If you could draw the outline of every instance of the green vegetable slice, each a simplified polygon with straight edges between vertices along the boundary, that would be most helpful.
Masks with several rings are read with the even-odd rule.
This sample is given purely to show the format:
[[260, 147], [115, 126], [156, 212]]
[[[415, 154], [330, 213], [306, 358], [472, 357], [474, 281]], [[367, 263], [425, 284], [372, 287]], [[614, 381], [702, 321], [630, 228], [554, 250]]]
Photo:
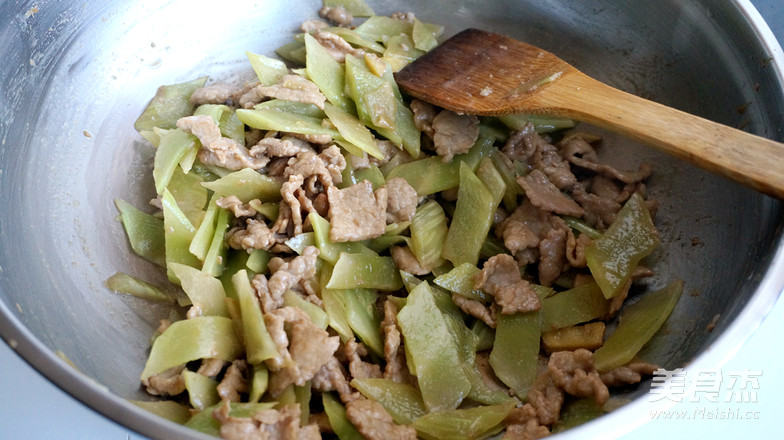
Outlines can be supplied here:
[[166, 129], [172, 129], [176, 127], [176, 122], [179, 118], [193, 114], [194, 105], [190, 103], [190, 97], [195, 90], [204, 86], [208, 77], [203, 77], [188, 82], [163, 86], [159, 87], [157, 93], [137, 120], [134, 125], [135, 129], [140, 132], [147, 130], [151, 130], [155, 127]]
[[174, 303], [174, 297], [164, 292], [161, 288], [132, 276], [121, 272], [117, 272], [107, 279], [105, 283], [107, 287], [115, 292], [129, 294], [136, 297], [152, 301]]
[[540, 349], [541, 321], [540, 312], [529, 312], [509, 315], [499, 314], [495, 338], [489, 360], [497, 377], [505, 384], [521, 399], [525, 399], [535, 379], [537, 372], [537, 361]]
[[421, 395], [418, 389], [410, 385], [393, 381], [388, 379], [376, 378], [367, 378], [363, 379], [352, 379], [351, 386], [357, 389], [362, 395], [379, 403], [389, 412], [396, 424], [408, 425], [428, 413]]
[[245, 168], [241, 170], [233, 172], [223, 177], [211, 182], [206, 182], [201, 185], [213, 191], [222, 197], [232, 195], [237, 196], [244, 204], [254, 199], [258, 199], [264, 202], [278, 202], [281, 198], [280, 192], [281, 188], [281, 184], [273, 179], [250, 168]]
[[516, 402], [511, 401], [501, 404], [489, 406], [482, 406], [464, 409], [456, 409], [430, 413], [423, 416], [415, 421], [413, 425], [420, 437], [429, 440], [449, 439], [454, 440], [470, 440], [481, 439], [500, 432], [503, 428], [503, 421], [515, 406]]
[[115, 199], [114, 201], [117, 208], [120, 213], [120, 218], [132, 249], [138, 255], [160, 266], [165, 266], [165, 243], [164, 224], [163, 220], [152, 215], [142, 212], [127, 202], [121, 199]]

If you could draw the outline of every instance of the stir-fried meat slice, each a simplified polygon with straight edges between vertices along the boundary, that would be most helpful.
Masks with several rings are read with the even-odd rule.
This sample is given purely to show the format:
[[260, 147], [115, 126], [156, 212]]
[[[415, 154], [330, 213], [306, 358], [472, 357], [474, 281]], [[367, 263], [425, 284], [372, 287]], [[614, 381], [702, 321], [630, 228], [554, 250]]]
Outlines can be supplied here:
[[479, 119], [473, 115], [460, 115], [448, 110], [443, 110], [433, 118], [432, 126], [433, 130], [433, 140], [436, 151], [443, 159], [446, 162], [450, 161], [454, 155], [464, 153], [470, 150], [478, 138], [479, 132]]
[[507, 218], [497, 230], [500, 234], [506, 248], [514, 254], [520, 251], [530, 248], [537, 248], [541, 240], [523, 221], [516, 218]]
[[217, 387], [218, 393], [222, 400], [232, 402], [240, 402], [241, 393], [246, 393], [249, 389], [247, 377], [250, 370], [249, 364], [244, 360], [237, 360], [232, 363], [227, 370], [223, 378]]
[[595, 194], [589, 193], [582, 185], [578, 184], [574, 189], [572, 195], [574, 199], [584, 210], [584, 219], [595, 228], [601, 231], [606, 230], [615, 218], [622, 205], [613, 199], [603, 198]]
[[510, 314], [538, 310], [542, 307], [537, 295], [528, 282], [522, 279], [518, 264], [512, 256], [505, 254], [499, 254], [492, 257], [485, 262], [481, 272], [474, 278], [474, 287], [483, 290], [494, 297], [494, 301], [501, 306], [501, 314]]
[[419, 199], [417, 192], [404, 178], [398, 177], [386, 181], [384, 185], [387, 191], [387, 196], [386, 219], [387, 223], [393, 223], [411, 221], [415, 214]]
[[363, 436], [365, 438], [369, 440], [416, 440], [417, 436], [415, 429], [413, 427], [404, 425], [396, 425], [391, 416], [382, 405], [375, 401], [368, 399], [356, 399], [346, 404], [346, 416]]
[[545, 173], [537, 169], [533, 171], [524, 177], [518, 177], [517, 181], [524, 190], [526, 195], [533, 205], [544, 211], [573, 216], [581, 218], [584, 213], [583, 208], [556, 187], [548, 178]]
[[216, 202], [216, 205], [222, 208], [230, 210], [236, 218], [245, 217], [252, 217], [256, 215], [257, 211], [249, 204], [242, 203], [242, 201], [235, 195], [220, 197]]
[[319, 16], [328, 20], [340, 26], [351, 26], [353, 20], [353, 16], [342, 6], [337, 6], [333, 7], [327, 6], [323, 6], [319, 11]]
[[346, 165], [345, 159], [340, 152], [339, 147], [332, 145], [318, 154], [311, 152], [302, 152], [288, 160], [288, 165], [284, 172], [284, 177], [287, 181], [291, 176], [300, 175], [304, 181], [304, 186], [312, 196], [318, 192], [316, 185], [319, 184], [323, 188], [327, 188], [342, 181], [342, 177], [341, 173]]
[[578, 397], [586, 397], [593, 396], [598, 405], [602, 405], [609, 397], [609, 391], [594, 367], [594, 359], [593, 352], [585, 349], [578, 349], [574, 351], [564, 351], [552, 353], [548, 363], [548, 370], [554, 384], [571, 395]]
[[229, 102], [237, 91], [236, 87], [223, 83], [218, 83], [197, 89], [191, 94], [190, 103], [197, 106], [205, 104], [223, 104]]
[[335, 33], [323, 30], [319, 30], [313, 34], [313, 35], [320, 45], [326, 49], [333, 59], [340, 63], [345, 62], [346, 56], [351, 55], [358, 58], [364, 57], [366, 52], [364, 50], [355, 48], [343, 38], [336, 34]]
[[330, 240], [336, 242], [359, 241], [383, 235], [386, 229], [387, 191], [383, 186], [374, 192], [372, 185], [369, 181], [365, 180], [342, 190], [332, 186], [326, 190], [329, 201]]
[[604, 384], [610, 387], [615, 387], [638, 383], [642, 380], [643, 375], [651, 375], [661, 367], [657, 365], [642, 361], [633, 361], [625, 365], [600, 374], [600, 378]]
[[563, 220], [556, 216], [552, 216], [550, 222], [553, 226], [539, 244], [539, 249], [540, 259], [538, 268], [539, 284], [550, 287], [561, 274], [561, 273], [569, 268], [569, 263], [566, 256], [567, 244], [567, 237], [570, 229]]
[[339, 360], [333, 355], [328, 361], [314, 376], [311, 383], [314, 390], [322, 392], [337, 391], [343, 404], [361, 397], [360, 393], [355, 391], [351, 388], [343, 366]]
[[576, 178], [572, 172], [568, 162], [561, 157], [557, 148], [537, 133], [532, 123], [528, 123], [524, 128], [514, 133], [510, 136], [502, 150], [511, 160], [525, 161], [533, 169], [537, 169], [543, 172], [552, 183], [560, 190], [568, 190], [577, 182]]
[[362, 343], [355, 340], [348, 340], [344, 348], [345, 355], [349, 362], [349, 371], [353, 379], [380, 378], [383, 376], [379, 365], [363, 361], [361, 357], [369, 355], [367, 349]]
[[[274, 398], [287, 387], [293, 384], [301, 386], [314, 377], [319, 371], [333, 356], [339, 345], [339, 336], [330, 337], [328, 332], [315, 325], [304, 311], [295, 307], [284, 307], [264, 314], [265, 323], [270, 334], [275, 342], [281, 359], [268, 360], [267, 365], [272, 373], [270, 378], [269, 391]], [[286, 323], [290, 324], [290, 331], [286, 331]]]
[[290, 135], [284, 135], [279, 138], [271, 136], [267, 136], [258, 141], [250, 150], [250, 154], [256, 157], [264, 156], [271, 157], [293, 157], [300, 153], [307, 152], [313, 152], [313, 149], [308, 142]]
[[503, 391], [509, 393], [509, 388], [497, 377], [489, 360], [491, 351], [486, 349], [485, 351], [477, 352], [475, 359], [475, 364], [483, 382], [487, 387], [493, 390]]
[[220, 434], [222, 439], [227, 440], [299, 440], [301, 412], [299, 405], [286, 405], [278, 409], [271, 409], [261, 410], [249, 417], [234, 417], [230, 415], [230, 403], [226, 400], [219, 408], [214, 410], [212, 415], [220, 425]]
[[177, 127], [186, 132], [192, 134], [198, 138], [202, 145], [197, 156], [202, 163], [217, 165], [227, 169], [235, 171], [245, 168], [260, 169], [267, 165], [269, 158], [265, 157], [253, 157], [247, 149], [237, 141], [222, 136], [220, 130], [211, 116], [203, 115], [181, 117], [177, 122]]
[[213, 378], [217, 377], [223, 369], [225, 363], [222, 359], [212, 358], [204, 359], [203, 358], [202, 363], [196, 373], [208, 377]]
[[533, 440], [545, 437], [551, 434], [547, 427], [540, 424], [537, 418], [537, 410], [529, 403], [513, 409], [503, 422], [506, 424], [506, 431], [501, 438], [503, 440]]
[[586, 234], [582, 234], [575, 236], [574, 232], [569, 228], [566, 243], [566, 257], [571, 267], [579, 268], [583, 268], [587, 266], [587, 263], [585, 251], [588, 246], [592, 243], [592, 239]]
[[433, 120], [437, 114], [437, 110], [432, 104], [416, 99], [412, 99], [410, 106], [411, 109], [414, 114], [414, 122], [416, 127], [432, 139], [434, 135], [433, 124]]
[[173, 367], [153, 375], [142, 381], [142, 383], [145, 387], [147, 392], [152, 395], [167, 395], [172, 396], [180, 394], [185, 391], [185, 385], [182, 372], [185, 368], [185, 365]]
[[598, 155], [594, 149], [584, 136], [579, 134], [572, 134], [564, 138], [559, 144], [563, 157], [573, 164], [581, 168], [587, 169], [600, 174], [608, 178], [618, 180], [628, 184], [632, 184], [640, 182], [648, 178], [651, 173], [651, 169], [649, 165], [645, 163], [641, 163], [637, 171], [620, 171], [606, 164], [599, 163]]
[[244, 249], [248, 250], [255, 249], [261, 249], [268, 250], [275, 244], [279, 242], [275, 234], [263, 221], [253, 218], [249, 218], [245, 220], [246, 228], [239, 226], [233, 228], [228, 231], [226, 237], [228, 245], [235, 250]]
[[564, 401], [564, 391], [554, 383], [549, 371], [544, 371], [537, 376], [532, 387], [527, 396], [527, 400], [536, 411], [536, 416], [540, 425], [551, 425], [558, 421], [560, 415], [560, 411]]
[[325, 104], [326, 98], [317, 86], [311, 81], [301, 76], [293, 74], [288, 74], [283, 76], [277, 84], [269, 86], [259, 85], [252, 89], [240, 98], [240, 103], [243, 108], [252, 108], [257, 104], [268, 98], [273, 98], [290, 101], [312, 104], [323, 110]]
[[308, 246], [303, 249], [302, 254], [288, 261], [275, 257], [270, 260], [268, 264], [271, 274], [268, 281], [264, 274], [258, 274], [253, 277], [252, 284], [260, 300], [263, 312], [268, 313], [279, 308], [283, 305], [283, 295], [289, 289], [295, 288], [298, 284], [315, 276], [316, 270], [316, 263], [319, 252], [318, 248], [314, 246]]
[[409, 273], [413, 275], [421, 276], [426, 275], [431, 272], [431, 270], [423, 267], [421, 265], [408, 246], [394, 246], [389, 249], [394, 262], [398, 269]]
[[300, 30], [304, 33], [311, 33], [320, 29], [324, 29], [325, 28], [330, 27], [330, 24], [324, 21], [320, 20], [305, 20], [300, 26]]
[[610, 306], [608, 312], [604, 319], [611, 319], [621, 308], [629, 293], [629, 291], [634, 281], [642, 278], [649, 277], [654, 275], [653, 271], [644, 266], [638, 265], [633, 271], [629, 279], [617, 295], [611, 299]]
[[495, 315], [492, 308], [486, 306], [479, 301], [473, 300], [453, 292], [451, 296], [454, 303], [465, 313], [471, 316], [473, 316], [482, 321], [490, 327], [495, 329], [497, 324]]
[[405, 353], [401, 346], [401, 334], [397, 324], [397, 317], [398, 309], [393, 302], [387, 300], [384, 304], [384, 318], [381, 324], [381, 328], [384, 335], [384, 355], [386, 362], [383, 377], [400, 383], [415, 384], [416, 380], [409, 372], [406, 362]]

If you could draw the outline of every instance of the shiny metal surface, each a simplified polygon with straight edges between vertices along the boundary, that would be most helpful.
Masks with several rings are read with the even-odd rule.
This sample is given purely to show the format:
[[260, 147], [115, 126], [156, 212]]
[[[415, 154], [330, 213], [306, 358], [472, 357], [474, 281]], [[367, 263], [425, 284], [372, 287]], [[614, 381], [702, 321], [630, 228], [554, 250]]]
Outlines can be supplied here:
[[[111, 200], [119, 196], [142, 207], [153, 193], [148, 182], [152, 153], [135, 133], [132, 124], [158, 86], [207, 74], [219, 79], [251, 73], [243, 61], [245, 49], [265, 54], [287, 40], [302, 19], [313, 16], [321, 2], [226, 1], [219, 3], [198, 1], [184, 2], [93, 2], [76, 4], [52, 1], [3, 2], [0, 10], [0, 188], [0, 335], [54, 382], [99, 411], [151, 438], [185, 438], [194, 434], [142, 411], [122, 400], [143, 398], [137, 384], [152, 331], [166, 310], [108, 292], [101, 283], [117, 269], [149, 277], [154, 270], [129, 252]], [[708, 118], [782, 141], [781, 122], [784, 118], [784, 97], [781, 50], [748, 3], [713, 0], [648, 2], [610, 1], [495, 2], [434, 0], [427, 2], [371, 2], [379, 14], [412, 9], [420, 18], [446, 24], [449, 34], [471, 25], [504, 32], [551, 51], [588, 73], [617, 87]], [[677, 276], [686, 280], [687, 291], [664, 330], [646, 350], [648, 358], [670, 368], [689, 362], [696, 366], [717, 366], [732, 354], [757, 325], [784, 288], [784, 249], [780, 203], [609, 134], [603, 152], [610, 162], [632, 165], [642, 158], [653, 162], [656, 172], [649, 186], [661, 205], [657, 218], [666, 245], [652, 259], [659, 276], [647, 283], [654, 288]], [[580, 435], [618, 435], [647, 420], [635, 401], [609, 415], [578, 429]], [[721, 316], [714, 332], [704, 329], [717, 313]], [[53, 352], [62, 352], [77, 368], [73, 369]]]

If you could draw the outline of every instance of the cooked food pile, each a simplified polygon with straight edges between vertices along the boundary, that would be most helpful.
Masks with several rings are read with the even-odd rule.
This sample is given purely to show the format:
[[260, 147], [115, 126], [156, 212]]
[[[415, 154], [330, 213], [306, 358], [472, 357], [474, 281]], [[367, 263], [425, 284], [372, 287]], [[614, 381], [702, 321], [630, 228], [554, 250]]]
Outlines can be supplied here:
[[243, 84], [207, 83], [207, 78], [161, 87], [134, 126], [156, 149], [152, 174], [157, 195], [152, 214], [116, 200], [131, 247], [140, 256], [160, 265], [182, 292], [170, 297], [166, 289], [118, 272], [107, 282], [111, 289], [155, 300], [178, 302], [156, 331], [140, 383], [161, 401], [136, 403], [192, 428], [227, 439], [305, 438], [432, 439], [475, 439], [503, 433], [503, 438], [538, 438], [603, 414], [612, 389], [636, 383], [659, 367], [635, 357], [668, 317], [682, 290], [678, 281], [624, 305], [634, 281], [654, 273], [640, 262], [660, 244], [653, 218], [657, 204], [646, 197], [647, 164], [630, 171], [617, 169], [598, 160], [599, 138], [572, 131], [572, 120], [515, 114], [498, 118], [457, 114], [402, 95], [392, 74], [437, 45], [443, 27], [419, 21], [412, 13], [377, 16], [362, 0], [326, 1], [319, 20], [307, 20], [293, 40], [276, 51], [280, 59], [247, 53], [257, 80]]

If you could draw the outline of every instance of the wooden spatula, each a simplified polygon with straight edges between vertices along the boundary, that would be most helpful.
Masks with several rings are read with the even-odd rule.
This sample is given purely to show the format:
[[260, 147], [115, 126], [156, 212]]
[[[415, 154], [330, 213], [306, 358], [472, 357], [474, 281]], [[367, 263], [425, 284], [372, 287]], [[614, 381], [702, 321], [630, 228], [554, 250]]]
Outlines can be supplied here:
[[710, 171], [728, 177], [769, 195], [784, 199], [784, 144], [776, 142], [735, 129], [623, 92], [591, 78], [549, 52], [505, 36], [469, 28], [449, 39], [396, 74], [398, 85], [412, 96], [459, 113], [493, 116], [515, 113], [540, 114], [566, 117], [600, 126], [656, 147]]

